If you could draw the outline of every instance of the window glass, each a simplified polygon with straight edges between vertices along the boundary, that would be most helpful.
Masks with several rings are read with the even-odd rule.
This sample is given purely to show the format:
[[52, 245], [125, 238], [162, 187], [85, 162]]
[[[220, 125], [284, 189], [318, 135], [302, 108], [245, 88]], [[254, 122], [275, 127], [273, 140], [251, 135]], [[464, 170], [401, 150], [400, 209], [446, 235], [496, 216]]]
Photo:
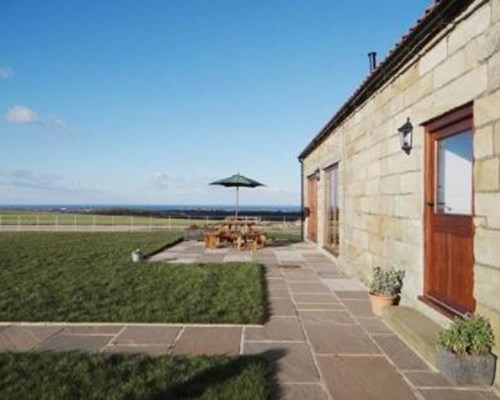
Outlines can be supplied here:
[[339, 250], [339, 219], [338, 184], [338, 164], [326, 171], [327, 190], [326, 191], [326, 219], [327, 217], [326, 226], [326, 247], [330, 249], [333, 253], [338, 254]]
[[437, 155], [437, 186], [436, 213], [452, 214], [471, 215], [472, 211], [472, 132], [468, 130], [458, 134], [439, 140], [437, 144], [438, 148]]

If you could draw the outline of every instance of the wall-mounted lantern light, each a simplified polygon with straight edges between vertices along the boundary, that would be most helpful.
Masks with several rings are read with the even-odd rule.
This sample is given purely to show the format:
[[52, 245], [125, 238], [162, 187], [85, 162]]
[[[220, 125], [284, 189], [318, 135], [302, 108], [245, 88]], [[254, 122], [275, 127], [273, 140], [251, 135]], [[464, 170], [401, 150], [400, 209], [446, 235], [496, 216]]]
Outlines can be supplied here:
[[398, 130], [400, 137], [401, 149], [407, 153], [408, 154], [409, 154], [412, 148], [412, 142], [413, 126], [411, 123], [409, 118], [408, 117], [406, 123], [401, 126]]

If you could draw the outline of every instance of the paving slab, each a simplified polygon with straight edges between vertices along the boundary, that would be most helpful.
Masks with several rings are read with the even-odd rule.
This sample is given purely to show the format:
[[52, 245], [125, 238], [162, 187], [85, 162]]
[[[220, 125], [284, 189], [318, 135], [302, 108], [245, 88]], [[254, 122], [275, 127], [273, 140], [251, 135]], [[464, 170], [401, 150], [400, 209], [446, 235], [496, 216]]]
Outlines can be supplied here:
[[332, 398], [336, 400], [406, 400], [417, 399], [410, 387], [395, 369], [384, 357], [354, 357], [332, 356], [318, 356], [318, 364], [325, 379]]
[[320, 283], [289, 282], [289, 287], [293, 294], [294, 293], [328, 293], [329, 291], [327, 287], [321, 283]]
[[93, 335], [60, 335], [58, 334], [46, 340], [37, 346], [37, 350], [45, 350], [65, 352], [79, 350], [77, 351], [98, 352], [109, 343], [112, 337], [108, 335], [101, 336]]
[[328, 396], [325, 391], [322, 385], [313, 383], [314, 384], [302, 384], [298, 383], [290, 384], [291, 383], [282, 385], [281, 389], [280, 398], [284, 400], [328, 400]]
[[270, 361], [272, 372], [280, 383], [298, 382], [303, 383], [312, 382], [319, 383], [319, 375], [310, 352], [308, 345], [304, 343], [254, 343], [245, 343], [244, 348], [244, 354], [261, 355]]
[[272, 318], [262, 327], [246, 327], [244, 341], [305, 341], [305, 339], [301, 326], [297, 317], [280, 317], [276, 318]]
[[113, 340], [113, 345], [164, 345], [168, 346], [172, 344], [180, 332], [181, 327], [151, 326], [143, 325], [145, 326], [127, 326], [123, 332]]
[[346, 275], [340, 271], [318, 271], [317, 269], [317, 275], [324, 279], [344, 279], [348, 278], [347, 275]]
[[318, 354], [380, 354], [380, 351], [367, 334], [358, 325], [317, 325], [311, 324], [304, 327], [306, 331], [314, 352]]
[[369, 297], [368, 293], [365, 289], [361, 291], [339, 291], [335, 293], [338, 298], [341, 299], [367, 299], [368, 301]]
[[265, 275], [267, 278], [276, 277], [282, 277], [282, 270], [276, 267], [270, 266], [268, 263], [265, 268]]
[[10, 326], [0, 332], [0, 351], [26, 351], [30, 350], [45, 340], [63, 329], [63, 327], [51, 326], [17, 326]]
[[274, 278], [269, 278], [266, 283], [267, 288], [271, 290], [273, 289], [282, 290], [286, 290], [287, 288], [285, 280], [281, 277], [272, 277]]
[[345, 307], [342, 305], [338, 303], [296, 303], [296, 309], [299, 311], [327, 311], [329, 310], [334, 311], [336, 310], [345, 311]]
[[465, 390], [455, 389], [420, 389], [419, 391], [425, 400], [498, 400], [498, 398], [490, 391]]
[[357, 299], [355, 300], [351, 300], [343, 299], [342, 301], [346, 308], [356, 317], [366, 318], [367, 317], [375, 317], [372, 311], [371, 304], [369, 300], [361, 300]]
[[370, 334], [393, 334], [393, 332], [381, 319], [374, 317], [376, 318], [357, 318], [357, 322]]
[[269, 298], [270, 304], [270, 310], [271, 316], [296, 316], [297, 314], [295, 306], [289, 298]]
[[224, 262], [251, 262], [252, 260], [251, 254], [246, 253], [243, 253], [239, 254], [228, 254], [224, 256]]
[[401, 340], [395, 335], [374, 335], [373, 339], [384, 351], [395, 365], [402, 370], [430, 370], [430, 367], [419, 357]]
[[276, 289], [272, 288], [271, 289], [267, 288], [267, 293], [268, 299], [281, 298], [290, 298], [290, 294], [288, 290], [289, 289], [284, 289], [280, 288]]
[[362, 284], [357, 281], [353, 279], [324, 279], [324, 283], [328, 286], [329, 289], [336, 292], [339, 291], [361, 291], [365, 290]]
[[308, 271], [300, 270], [300, 269], [295, 271], [291, 270], [285, 270], [283, 273], [284, 278], [288, 281], [298, 281], [309, 282], [311, 281], [319, 283], [321, 282], [319, 277], [312, 271]]
[[170, 353], [171, 347], [166, 345], [160, 346], [161, 345], [151, 346], [144, 345], [140, 346], [111, 345], [113, 344], [101, 348], [101, 352], [110, 353], [116, 353], [139, 354], [144, 354], [150, 356], [162, 356], [166, 355]]
[[356, 322], [349, 314], [346, 310], [326, 310], [324, 311], [303, 311], [299, 312], [299, 315], [303, 324], [306, 325], [320, 325], [324, 326], [337, 325], [354, 325]]
[[416, 387], [450, 387], [451, 385], [446, 379], [443, 375], [438, 372], [430, 371], [405, 371], [404, 376]]
[[179, 339], [175, 342], [172, 353], [178, 355], [238, 355], [240, 351], [242, 328], [238, 327], [187, 327], [182, 333]]
[[113, 336], [119, 333], [124, 327], [123, 325], [72, 325], [64, 328], [60, 333], [62, 335], [108, 335]]
[[319, 293], [321, 294], [313, 293], [294, 293], [292, 294], [294, 301], [302, 303], [333, 303], [340, 304], [337, 298], [331, 293]]

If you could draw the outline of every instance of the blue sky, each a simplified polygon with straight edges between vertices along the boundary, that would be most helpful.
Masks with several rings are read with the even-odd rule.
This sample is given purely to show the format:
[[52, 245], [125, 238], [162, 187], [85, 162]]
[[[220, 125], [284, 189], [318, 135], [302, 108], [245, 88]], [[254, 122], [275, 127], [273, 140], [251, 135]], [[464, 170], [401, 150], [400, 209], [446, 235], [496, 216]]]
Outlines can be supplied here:
[[135, 1], [0, 0], [0, 204], [120, 203], [169, 204], [231, 204], [235, 195], [230, 189], [208, 186], [209, 182], [238, 172], [265, 183], [267, 187], [241, 191], [241, 204], [300, 204], [300, 195], [298, 154], [368, 74], [368, 51], [378, 51], [379, 61], [423, 12], [432, 0], [330, 1], [324, 0], [230, 0], [155, 0]]

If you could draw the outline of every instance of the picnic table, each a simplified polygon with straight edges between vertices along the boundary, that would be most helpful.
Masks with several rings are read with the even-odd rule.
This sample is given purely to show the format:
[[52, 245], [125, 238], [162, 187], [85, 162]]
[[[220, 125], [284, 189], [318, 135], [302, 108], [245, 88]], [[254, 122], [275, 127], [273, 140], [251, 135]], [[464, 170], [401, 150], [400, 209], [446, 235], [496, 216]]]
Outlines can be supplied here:
[[215, 226], [215, 229], [213, 229], [206, 231], [204, 236], [205, 240], [205, 247], [209, 249], [213, 249], [225, 244], [229, 244], [235, 246], [238, 250], [245, 249], [257, 250], [265, 245], [266, 236], [264, 232], [255, 228], [257, 221], [253, 220], [234, 219], [223, 221]]

